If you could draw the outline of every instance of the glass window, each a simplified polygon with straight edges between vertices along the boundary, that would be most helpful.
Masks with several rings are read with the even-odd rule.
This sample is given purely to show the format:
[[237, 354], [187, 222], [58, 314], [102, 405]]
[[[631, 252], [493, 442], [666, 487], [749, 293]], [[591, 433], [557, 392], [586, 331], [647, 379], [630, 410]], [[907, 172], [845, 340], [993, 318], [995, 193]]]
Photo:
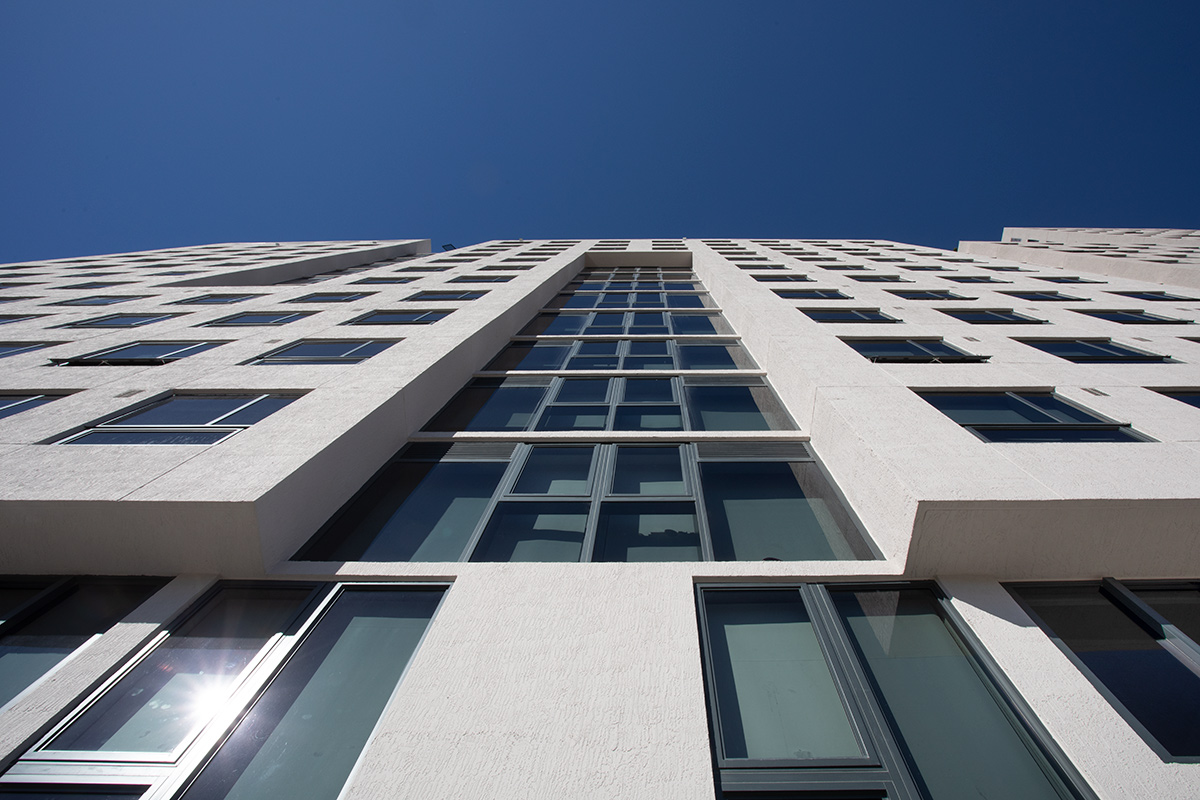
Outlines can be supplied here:
[[792, 428], [777, 401], [767, 387], [712, 385], [688, 385], [686, 393], [692, 428], [696, 430], [728, 430], [732, 431]]
[[952, 347], [939, 339], [844, 339], [845, 343], [869, 360], [876, 362], [920, 362], [927, 363], [965, 361], [985, 361], [989, 357], [970, 354]]
[[970, 299], [954, 293], [948, 290], [889, 290], [890, 293], [902, 299], [913, 300], [961, 300]]
[[832, 323], [848, 322], [855, 323], [892, 323], [900, 321], [882, 313], [876, 309], [800, 309], [805, 315], [817, 322]]
[[350, 364], [359, 363], [381, 352], [397, 342], [393, 341], [339, 339], [335, 340], [301, 340], [269, 352], [258, 357], [252, 363], [258, 365], [281, 365]]
[[1097, 311], [1072, 309], [1079, 313], [1109, 321], [1125, 324], [1193, 324], [1190, 320], [1177, 319], [1151, 314], [1142, 310], [1101, 310]]
[[257, 297], [264, 296], [253, 294], [209, 294], [205, 295], [181, 300], [175, 304], [199, 304], [203, 305], [214, 304], [228, 304], [240, 302]]
[[898, 275], [865, 274], [863, 275], [852, 275], [847, 277], [858, 282], [869, 283], [873, 282], [880, 283], [912, 282], [911, 279], [902, 278]]
[[546, 392], [546, 385], [527, 385], [518, 381], [499, 379], [480, 379], [472, 382], [443, 408], [424, 429], [431, 431], [510, 431], [527, 429]]
[[616, 494], [643, 495], [681, 495], [685, 493], [685, 488], [679, 447], [619, 446], [617, 452], [612, 492]]
[[352, 284], [361, 285], [405, 284], [418, 280], [418, 277], [407, 276], [374, 276], [351, 281]]
[[137, 342], [66, 359], [52, 359], [55, 363], [68, 366], [87, 366], [158, 365], [167, 363], [220, 346], [223, 342]]
[[780, 297], [787, 299], [812, 299], [816, 300], [823, 299], [854, 299], [835, 289], [795, 289], [793, 290], [775, 290]]
[[40, 406], [58, 399], [62, 395], [32, 394], [0, 394], [0, 419]]
[[534, 446], [523, 467], [513, 491], [518, 494], [559, 495], [589, 495], [589, 481], [595, 448], [591, 445], [580, 447], [558, 446]]
[[1054, 302], [1087, 300], [1087, 298], [1080, 298], [1062, 294], [1056, 291], [1007, 291], [1002, 293], [1027, 301], [1043, 302], [1045, 301]]
[[362, 325], [429, 324], [440, 320], [451, 314], [452, 310], [430, 310], [428, 311], [376, 311], [356, 318], [344, 324]]
[[291, 300], [290, 302], [321, 303], [348, 302], [356, 301], [371, 296], [372, 293], [364, 292], [336, 293], [338, 292], [327, 292], [323, 293], [315, 293]]
[[255, 656], [276, 636], [284, 631], [311, 594], [309, 588], [258, 589], [222, 587], [154, 649], [41, 749], [46, 750], [151, 753], [171, 753], [186, 743], [219, 709]]
[[479, 299], [488, 293], [484, 291], [424, 291], [406, 298], [405, 301], [420, 302], [465, 301]]
[[0, 358], [12, 356], [52, 346], [57, 343], [21, 342], [0, 342]]
[[297, 396], [265, 394], [238, 396], [214, 395], [174, 395], [94, 425], [80, 433], [63, 440], [63, 444], [214, 444], [263, 419], [294, 401]]
[[259, 326], [279, 325], [286, 324], [311, 315], [311, 312], [245, 312], [210, 322], [204, 325], [211, 327]]
[[754, 275], [754, 280], [761, 282], [809, 282], [813, 280], [806, 275]]
[[1163, 291], [1125, 291], [1123, 292], [1110, 292], [1108, 293], [1146, 301], [1153, 301], [1197, 302], [1197, 298], [1189, 298], [1185, 296], [1174, 295]]
[[1052, 393], [1005, 392], [967, 393], [918, 392], [921, 397], [980, 438], [989, 442], [1127, 442], [1146, 441], [1125, 425], [1110, 421], [1066, 402]]
[[1197, 675], [1196, 611], [1200, 596], [1194, 584], [1167, 586], [1124, 586], [1107, 580], [1104, 584], [1024, 585], [1010, 588], [1033, 614], [1039, 625], [1069, 654], [1080, 669], [1158, 750], [1161, 756], [1171, 759], [1200, 757], [1200, 727], [1194, 723], [1200, 716], [1200, 679]]
[[992, 276], [984, 275], [960, 275], [956, 276], [938, 276], [945, 280], [966, 284], [971, 283], [1011, 283], [1008, 281], [1002, 281]]
[[[1200, 389], [1188, 390], [1166, 390], [1156, 389], [1159, 393], [1188, 404], [1198, 407], [1200, 407]], [[3, 409], [0, 407], [0, 416], [3, 416]], [[4, 398], [0, 398], [1, 403]]]
[[[593, 560], [601, 562], [702, 561], [701, 549], [694, 504], [681, 502], [608, 502], [601, 506], [596, 537], [596, 550]], [[660, 494], [681, 493], [668, 491], [652, 491], [647, 493]]]
[[973, 324], [1043, 324], [1046, 320], [1041, 320], [1019, 314], [1007, 309], [938, 309], [942, 312], [961, 321]]
[[485, 369], [494, 371], [521, 370], [554, 370], [561, 369], [571, 348], [571, 344], [509, 344]]
[[102, 634], [126, 616], [166, 582], [159, 579], [113, 579], [79, 578], [47, 590], [20, 615], [0, 614], [3, 624], [0, 628], [0, 707], [4, 705], [96, 635]]
[[1032, 276], [1037, 279], [1048, 282], [1063, 284], [1081, 284], [1104, 283], [1105, 281], [1086, 279], [1075, 276]]
[[471, 559], [477, 562], [574, 562], [580, 560], [588, 513], [588, 503], [550, 502], [499, 503], [493, 514]]
[[1109, 340], [1019, 340], [1023, 343], [1063, 359], [1077, 363], [1137, 363], [1170, 361], [1169, 357], [1150, 353], [1114, 343]]
[[345, 589], [300, 644], [286, 664], [185, 792], [182, 798], [275, 797], [337, 798], [346, 782], [437, 608], [442, 590], [355, 587]]
[[113, 314], [105, 316], [68, 324], [62, 327], [83, 328], [118, 328], [137, 327], [150, 324], [180, 316], [179, 314]]
[[93, 306], [110, 305], [140, 299], [144, 299], [149, 296], [92, 296], [72, 299], [49, 304], [49, 305], [68, 306]]

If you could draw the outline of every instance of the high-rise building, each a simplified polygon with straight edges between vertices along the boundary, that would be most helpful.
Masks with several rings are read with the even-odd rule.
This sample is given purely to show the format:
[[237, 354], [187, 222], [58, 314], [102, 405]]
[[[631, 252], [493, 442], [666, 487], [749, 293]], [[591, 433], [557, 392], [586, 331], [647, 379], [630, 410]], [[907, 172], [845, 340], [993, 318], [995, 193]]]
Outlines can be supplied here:
[[[1194, 798], [1200, 795], [1200, 341], [1198, 285], [1147, 270], [1196, 268], [1181, 254], [1172, 265], [1084, 252], [1074, 230], [1008, 229], [1004, 243], [967, 243], [957, 252], [880, 240], [503, 240], [432, 255], [428, 240], [234, 244], [3, 265], [0, 282], [0, 795], [36, 798], [612, 798], [780, 800], [784, 798]], [[1190, 246], [1194, 231], [1109, 233], [1161, 255]]]

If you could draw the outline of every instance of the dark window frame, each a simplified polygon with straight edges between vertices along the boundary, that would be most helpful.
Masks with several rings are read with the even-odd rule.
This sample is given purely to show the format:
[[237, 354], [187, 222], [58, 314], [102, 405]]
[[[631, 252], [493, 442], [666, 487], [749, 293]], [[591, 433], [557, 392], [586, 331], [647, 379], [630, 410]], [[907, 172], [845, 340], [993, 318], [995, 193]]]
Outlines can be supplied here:
[[[943, 338], [927, 337], [840, 337], [842, 341], [870, 361], [876, 363], [980, 363], [988, 361], [990, 356], [978, 355], [966, 352], [946, 343]], [[917, 350], [924, 350], [924, 354], [916, 353], [910, 356], [868, 356], [854, 348], [854, 342], [876, 342], [879, 341], [913, 344]], [[959, 355], [937, 353], [927, 350], [920, 345], [924, 342], [937, 342], [958, 351]]]
[[[985, 432], [989, 430], [1002, 431], [1032, 431], [1105, 430], [1122, 431], [1130, 438], [1116, 443], [1139, 442], [1153, 442], [1151, 438], [1133, 429], [1131, 423], [1120, 423], [1059, 395], [1052, 390], [1044, 391], [957, 389], [939, 387], [935, 389], [911, 389], [920, 397], [946, 416], [950, 421], [968, 431], [986, 443], [1030, 444], [1053, 443], [1093, 444], [1069, 440], [1040, 442], [1011, 442], [989, 439]], [[1070, 421], [1014, 423], [959, 423], [927, 398], [933, 396], [993, 396], [1011, 398], [1032, 409], [1041, 416], [1053, 416], [1050, 412], [1027, 400], [1025, 395], [1051, 398], [1095, 419], [1095, 422]]]
[[[1099, 337], [1077, 338], [1014, 338], [1014, 341], [1027, 345], [1053, 356], [1074, 363], [1169, 363], [1175, 361], [1171, 357], [1142, 350], [1126, 345], [1118, 344], [1109, 339]], [[1056, 342], [1095, 346], [1100, 345], [1108, 345], [1112, 350], [1125, 352], [1096, 353], [1092, 356], [1078, 356], [1070, 357], [1056, 353], [1038, 345], [1051, 344]]]
[[[229, 340], [221, 341], [139, 341], [111, 347], [74, 357], [49, 359], [54, 364], [60, 366], [125, 366], [162, 365], [227, 344]], [[152, 356], [127, 358], [107, 356], [133, 347], [152, 344], [175, 345], [176, 349], [161, 356]]]
[[[258, 421], [247, 423], [222, 423], [225, 419], [244, 411], [261, 401], [287, 398], [291, 402], [303, 396], [304, 391], [262, 392], [203, 392], [170, 391], [127, 407], [57, 436], [43, 443], [64, 444], [89, 444], [95, 446], [210, 446], [218, 444], [251, 427]], [[194, 422], [175, 424], [120, 425], [120, 421], [169, 403], [176, 398], [234, 398], [245, 399], [245, 403], [206, 422]], [[161, 434], [202, 432], [220, 435], [216, 440], [189, 444], [149, 442], [127, 443], [89, 443], [76, 441], [98, 431], [102, 432], [113, 431], [129, 433]]]

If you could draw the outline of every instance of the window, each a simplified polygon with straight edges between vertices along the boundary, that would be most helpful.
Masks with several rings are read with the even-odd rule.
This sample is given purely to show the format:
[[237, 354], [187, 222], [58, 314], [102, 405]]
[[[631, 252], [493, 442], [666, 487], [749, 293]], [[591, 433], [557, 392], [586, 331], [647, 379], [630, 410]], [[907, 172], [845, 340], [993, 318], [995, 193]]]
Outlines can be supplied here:
[[303, 340], [286, 345], [259, 356], [250, 363], [257, 365], [304, 365], [327, 364], [357, 364], [381, 352], [397, 342], [396, 341], [338, 339], [334, 340]]
[[1009, 309], [937, 309], [942, 312], [961, 321], [973, 324], [1044, 324], [1046, 320], [1041, 320], [1016, 313]]
[[989, 357], [970, 354], [950, 346], [940, 339], [843, 339], [844, 342], [864, 357], [874, 362], [907, 362], [930, 363], [963, 362], [985, 362]]
[[50, 359], [56, 364], [70, 366], [113, 366], [136, 365], [161, 365], [220, 346], [223, 342], [167, 342], [139, 342], [115, 347], [76, 357], [61, 359]]
[[1194, 723], [1200, 715], [1200, 585], [1192, 580], [1171, 583], [1121, 582], [1108, 578], [1099, 583], [1055, 584], [1019, 584], [1008, 587], [1042, 628], [1164, 761], [1200, 762], [1200, 728]]
[[57, 288], [71, 290], [95, 290], [117, 286], [131, 283], [127, 281], [92, 281], [82, 283], [52, 288]]
[[828, 323], [894, 323], [900, 321], [882, 313], [877, 309], [799, 309], [806, 315], [817, 322]]
[[758, 588], [698, 587], [697, 591], [710, 723], [720, 789], [726, 797], [910, 797], [937, 800], [987, 796], [1046, 800], [1075, 797], [1082, 782], [1065, 766], [1052, 761], [1035, 734], [1021, 722], [1023, 709], [995, 682], [962, 633], [949, 602], [933, 587], [905, 584], [884, 587], [806, 584]]
[[0, 342], [0, 358], [4, 358], [21, 354], [52, 346], [59, 343], [41, 342]]
[[921, 397], [981, 439], [988, 442], [1136, 442], [1146, 440], [1131, 430], [1129, 426], [1112, 421], [1076, 406], [1049, 392], [998, 392], [917, 392]]
[[860, 282], [892, 283], [903, 282], [911, 282], [910, 278], [909, 280], [898, 275], [887, 275], [869, 274], [867, 275], [850, 275], [850, 279]]
[[1191, 321], [1160, 316], [1148, 313], [1142, 310], [1074, 310], [1078, 313], [1109, 321], [1125, 324], [1192, 324]]
[[673, 334], [682, 335], [708, 335], [733, 333], [720, 314], [670, 311], [600, 311], [590, 313], [571, 312], [543, 314], [538, 315], [521, 331], [521, 335], [531, 336], [536, 335], [653, 335]]
[[1081, 298], [1062, 294], [1056, 291], [1006, 291], [1001, 293], [1026, 301], [1045, 302], [1084, 301], [1088, 298]]
[[797, 289], [793, 290], [774, 290], [781, 297], [787, 299], [812, 299], [816, 300], [825, 299], [831, 300], [846, 299], [853, 299], [852, 297], [844, 294], [838, 290], [834, 289]]
[[444, 318], [450, 314], [453, 310], [415, 310], [411, 311], [373, 311], [342, 324], [355, 325], [430, 324]]
[[176, 314], [113, 314], [105, 316], [68, 324], [62, 327], [81, 328], [118, 328], [137, 327], [171, 319], [182, 315]]
[[178, 782], [184, 769], [188, 774], [181, 797], [337, 797], [430, 622], [445, 591], [445, 585], [338, 585], [284, 582], [246, 584], [220, 583], [120, 671], [114, 681], [95, 692], [23, 756], [19, 766], [62, 785], [85, 776], [93, 787], [107, 789], [139, 783], [152, 786]]
[[325, 293], [315, 293], [291, 300], [288, 302], [305, 303], [325, 303], [348, 302], [356, 301], [371, 296], [372, 293], [366, 292], [351, 292], [345, 293], [327, 292]]
[[754, 275], [754, 280], [761, 282], [810, 282], [813, 280], [806, 275]]
[[905, 269], [910, 271], [931, 272], [936, 271], [940, 272], [947, 271], [953, 271], [939, 265], [900, 265]]
[[672, 293], [637, 291], [632, 292], [622, 291], [618, 292], [590, 293], [582, 292], [561, 295], [549, 304], [547, 308], [583, 309], [600, 308], [706, 308], [703, 295], [696, 293]]
[[954, 293], [948, 290], [889, 290], [889, 293], [906, 300], [960, 300], [975, 299], [961, 296]]
[[1035, 278], [1043, 281], [1061, 284], [1089, 284], [1104, 283], [1105, 281], [1089, 279], [1075, 276], [1032, 276]]
[[0, 395], [0, 419], [46, 404], [60, 398], [63, 395], [55, 394], [31, 393], [23, 394], [11, 394], [5, 393]]
[[534, 343], [520, 342], [509, 345], [487, 366], [486, 370], [576, 370], [580, 371], [613, 370], [714, 370], [753, 369], [754, 365], [747, 352], [737, 343], [699, 339], [677, 340], [552, 340]]
[[240, 302], [257, 297], [261, 297], [263, 295], [249, 294], [240, 294], [232, 293], [230, 294], [212, 294], [195, 297], [178, 301], [174, 304], [197, 304], [201, 305], [216, 304], [228, 304]]
[[392, 276], [374, 276], [353, 281], [350, 283], [357, 284], [369, 285], [380, 284], [405, 284], [418, 280], [418, 277]]
[[167, 581], [155, 578], [71, 578], [52, 582], [6, 579], [0, 581], [0, 655], [0, 708], [54, 668], [74, 651], [124, 618]]
[[450, 401], [424, 429], [428, 431], [524, 431], [607, 430], [630, 431], [708, 430], [790, 430], [796, 428], [773, 393], [759, 378], [708, 379], [700, 378], [586, 378], [512, 377], [474, 380]]
[[1198, 302], [1196, 298], [1175, 295], [1162, 291], [1119, 291], [1108, 293], [1146, 301]]
[[73, 299], [48, 304], [58, 306], [91, 306], [110, 305], [140, 299], [144, 299], [149, 296], [93, 296]]
[[[871, 548], [802, 443], [779, 443], [773, 448], [737, 443], [665, 444], [583, 444], [462, 443], [453, 445], [419, 444], [402, 451], [295, 556], [301, 560], [426, 561], [584, 561], [841, 560], [874, 558]], [[702, 520], [696, 498], [702, 497], [708, 513]]]
[[270, 326], [286, 324], [311, 315], [313, 312], [244, 312], [210, 322], [204, 324], [208, 327]]
[[1138, 350], [1127, 346], [1115, 344], [1110, 340], [1103, 339], [1085, 340], [1081, 339], [1031, 340], [1021, 339], [1022, 343], [1075, 363], [1139, 363], [1172, 361], [1169, 357]]
[[406, 298], [405, 301], [416, 302], [466, 301], [479, 299], [488, 293], [485, 291], [463, 291], [459, 292], [451, 291], [424, 291]]
[[5, 324], [34, 319], [43, 315], [22, 315], [16, 314], [10, 315], [0, 314], [0, 324]]
[[469, 276], [462, 276], [451, 279], [448, 283], [503, 283], [512, 280], [512, 276], [467, 275]]
[[297, 395], [262, 394], [254, 395], [199, 395], [173, 394], [165, 398], [139, 406], [93, 425], [85, 430], [61, 440], [63, 444], [194, 444], [208, 445], [220, 442], [297, 400]]
[[1009, 281], [1003, 281], [987, 275], [958, 275], [956, 276], [937, 276], [944, 280], [965, 284], [969, 283], [973, 284], [978, 283], [1012, 283]]

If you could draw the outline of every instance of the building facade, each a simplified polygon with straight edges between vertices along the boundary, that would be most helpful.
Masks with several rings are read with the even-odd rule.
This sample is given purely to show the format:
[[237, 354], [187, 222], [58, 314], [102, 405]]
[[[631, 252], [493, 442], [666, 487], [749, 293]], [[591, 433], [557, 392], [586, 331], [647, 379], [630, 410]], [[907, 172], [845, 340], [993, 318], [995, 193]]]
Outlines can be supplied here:
[[964, 243], [957, 252], [879, 240], [503, 240], [434, 255], [427, 240], [230, 244], [0, 266], [0, 797], [585, 798], [1196, 798], [1200, 789], [1200, 360], [1200, 300], [1189, 284], [1195, 231], [1105, 231], [1099, 240], [1065, 229], [1006, 229], [1003, 243]]

